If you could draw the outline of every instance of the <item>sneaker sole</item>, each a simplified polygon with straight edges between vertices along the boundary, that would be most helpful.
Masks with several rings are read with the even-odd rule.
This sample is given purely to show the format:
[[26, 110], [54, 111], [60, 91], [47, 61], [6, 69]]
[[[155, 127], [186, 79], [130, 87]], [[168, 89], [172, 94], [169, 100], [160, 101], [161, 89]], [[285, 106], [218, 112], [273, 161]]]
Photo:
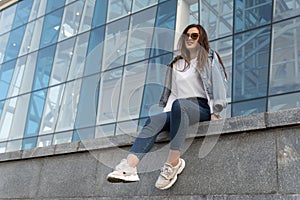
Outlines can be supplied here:
[[126, 183], [135, 182], [139, 181], [139, 178], [134, 176], [121, 177], [120, 175], [120, 177], [116, 176], [109, 176], [108, 178], [107, 176], [107, 181], [111, 182], [112, 183], [119, 183], [121, 182]]
[[173, 187], [173, 185], [176, 181], [177, 180], [177, 176], [181, 174], [185, 167], [185, 162], [182, 158], [181, 160], [181, 164], [180, 168], [179, 168], [177, 173], [176, 175], [169, 184], [162, 188], [157, 188], [163, 190], [169, 189], [172, 185]]

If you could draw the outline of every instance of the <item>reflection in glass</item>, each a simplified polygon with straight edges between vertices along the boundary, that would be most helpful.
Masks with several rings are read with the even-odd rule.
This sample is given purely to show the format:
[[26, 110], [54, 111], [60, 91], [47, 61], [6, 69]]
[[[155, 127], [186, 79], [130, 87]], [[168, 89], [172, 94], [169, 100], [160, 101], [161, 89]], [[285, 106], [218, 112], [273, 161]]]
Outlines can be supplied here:
[[232, 105], [233, 114], [232, 112], [232, 114], [233, 118], [235, 116], [244, 116], [257, 113], [266, 112], [266, 99], [264, 98], [262, 99], [253, 100], [237, 103], [230, 104]]
[[16, 11], [12, 28], [14, 28], [13, 29], [26, 23], [27, 23], [30, 13], [33, 4], [33, 0], [22, 0], [24, 1], [20, 1], [17, 5]]
[[219, 53], [220, 57], [221, 57], [226, 70], [226, 73], [228, 78], [227, 87], [228, 85], [227, 96], [227, 102], [231, 102], [232, 81], [232, 39], [232, 38], [231, 36], [229, 37], [218, 40], [216, 40], [210, 43], [211, 48]]
[[7, 147], [6, 152], [9, 152], [21, 150], [22, 146], [22, 140], [17, 140], [15, 141], [10, 141], [7, 143]]
[[108, 71], [101, 74], [100, 82], [99, 99], [97, 117], [97, 124], [102, 124], [114, 122], [116, 121], [118, 105], [119, 105], [120, 90], [122, 77], [123, 69], [124, 68], [119, 68], [117, 69]]
[[21, 82], [19, 94], [22, 94], [31, 91], [33, 82], [35, 69], [36, 65], [37, 57], [38, 52], [36, 52], [29, 54], [27, 57], [26, 64], [24, 70], [24, 74], [22, 80], [22, 84]]
[[300, 21], [300, 17], [293, 19], [275, 24], [273, 27], [273, 35], [272, 58], [272, 63], [270, 73], [269, 94], [277, 94], [294, 91], [298, 91], [300, 87], [300, 27], [299, 25]]
[[4, 56], [4, 62], [12, 59], [17, 58], [18, 55], [20, 50], [21, 45], [25, 30], [26, 26], [22, 26], [22, 27], [15, 29], [12, 31], [10, 33], [9, 39], [7, 43], [6, 50]]
[[63, 11], [63, 7], [62, 9], [57, 10], [49, 14], [44, 17], [44, 21], [41, 38], [40, 44], [40, 48], [56, 43], [58, 39], [59, 33], [61, 29], [61, 23]]
[[[36, 20], [37, 21], [32, 22], [34, 25], [34, 27], [32, 35], [28, 37], [34, 38], [35, 39], [31, 39], [29, 45], [26, 47], [23, 46], [23, 48], [28, 48], [28, 51], [32, 52], [33, 51], [38, 50], [40, 45], [40, 40], [42, 33], [42, 31], [44, 19], [43, 17]], [[23, 42], [27, 43], [26, 42], [28, 38], [26, 33], [26, 40]], [[30, 24], [31, 26], [31, 23]]]
[[31, 45], [33, 35], [35, 34], [34, 31], [34, 29], [36, 21], [34, 21], [32, 22], [27, 24], [23, 39], [22, 40], [22, 44], [21, 42], [19, 56], [21, 56], [25, 54], [29, 53], [29, 52], [31, 49], [30, 45]]
[[296, 0], [274, 0], [274, 5], [275, 3], [274, 10], [273, 21], [276, 21], [289, 18], [295, 16], [299, 15], [300, 11], [300, 1]]
[[154, 7], [138, 13], [134, 15], [132, 15], [131, 20], [129, 34], [128, 44], [126, 56], [126, 64], [138, 61], [138, 60], [142, 60], [149, 57], [150, 50], [152, 39], [153, 32], [154, 28], [153, 29], [156, 13], [156, 7]]
[[49, 86], [54, 85], [65, 82], [67, 78], [67, 74], [69, 70], [70, 65], [73, 54], [73, 50], [75, 41], [75, 37], [72, 38], [57, 44], [55, 55], [55, 57], [53, 63], [50, 81]]
[[1, 65], [0, 66], [0, 100], [5, 99], [7, 96], [8, 91], [10, 86], [10, 84], [14, 71], [16, 63], [16, 60], [12, 60], [14, 61], [7, 62]]
[[127, 66], [124, 69], [122, 84], [120, 98], [120, 102], [118, 114], [118, 121], [138, 118], [139, 116], [142, 98], [145, 83], [145, 79], [147, 68], [147, 62], [143, 61], [145, 62], [142, 62]]
[[17, 96], [18, 95], [20, 90], [21, 84], [23, 78], [24, 70], [26, 62], [27, 57], [25, 56], [23, 57], [21, 57], [17, 60], [16, 65], [14, 69], [14, 73], [12, 78], [10, 82], [10, 86], [9, 88], [7, 97]]
[[132, 120], [130, 121], [129, 121], [117, 123], [116, 130], [116, 135], [120, 135], [124, 134], [128, 135], [137, 136], [137, 130], [138, 120]]
[[32, 90], [35, 90], [47, 87], [50, 79], [54, 57], [56, 47], [57, 46], [53, 45], [52, 46], [45, 48], [39, 51], [37, 60], [37, 64], [34, 77]]
[[5, 55], [7, 45], [9, 37], [10, 34], [8, 33], [5, 34], [0, 36], [0, 63], [2, 63]]
[[[104, 25], [106, 21], [107, 13], [107, 6], [108, 0], [96, 0], [96, 3], [93, 11], [91, 11], [92, 16], [92, 28]], [[119, 2], [121, 3], [124, 1]]]
[[129, 17], [127, 17], [107, 25], [105, 37], [103, 61], [103, 65], [102, 70], [105, 70], [111, 68], [117, 67], [123, 65], [124, 61], [125, 51], [126, 48], [128, 31]]
[[[88, 0], [86, 1], [85, 1], [82, 15], [79, 29], [79, 33], [81, 33], [83, 32], [91, 29], [91, 25], [93, 18], [94, 11], [95, 5], [95, 0]], [[103, 19], [101, 18], [95, 18], [98, 19]], [[97, 1], [101, 2], [99, 0]]]
[[130, 14], [131, 10], [131, 6], [132, 0], [121, 0], [123, 1], [117, 0], [109, 0], [108, 9], [108, 21], [112, 21], [113, 20]]
[[271, 22], [272, 10], [272, 0], [249, 1], [248, 1], [236, 0], [235, 7], [235, 32], [237, 32], [249, 29], [263, 25], [267, 24]]
[[82, 13], [84, 2], [84, 0], [78, 0], [78, 1], [65, 7], [63, 16], [61, 28], [59, 37], [59, 41], [68, 38], [77, 34]]
[[89, 38], [89, 32], [82, 34], [77, 36], [75, 46], [73, 51], [72, 52], [72, 59], [70, 67], [68, 74], [68, 80], [76, 79], [77, 78], [82, 77], [83, 72], [84, 70], [86, 58], [87, 49]]
[[113, 136], [115, 132], [115, 125], [116, 127], [115, 123], [111, 124], [110, 124], [99, 126], [96, 127], [95, 138], [107, 137], [108, 136]]
[[40, 90], [31, 94], [31, 96], [28, 113], [27, 114], [26, 126], [25, 128], [24, 137], [27, 137], [34, 136], [38, 135], [39, 130], [42, 116], [44, 108], [46, 98], [47, 94], [47, 89], [43, 89], [45, 90]]
[[37, 141], [37, 145], [35, 146], [39, 147], [43, 147], [50, 146], [52, 142], [53, 135], [51, 134], [52, 135], [39, 136]]
[[39, 132], [40, 136], [42, 134], [53, 133], [55, 129], [56, 123], [57, 125], [57, 120], [60, 107], [65, 86], [64, 84], [49, 88], [48, 91], [43, 114], [40, 126], [40, 130]]
[[2, 113], [2, 112], [5, 101], [5, 100], [1, 101], [0, 102], [0, 118]]
[[168, 54], [166, 54], [166, 55], [151, 59], [149, 62], [148, 70], [146, 79], [146, 83], [144, 87], [144, 91], [141, 109], [141, 116], [139, 117], [144, 117], [160, 113], [162, 110], [162, 108], [158, 106], [159, 100], [164, 86], [165, 76], [167, 68], [167, 64], [172, 60], [172, 53]]
[[201, 23], [205, 28], [207, 32], [208, 36], [210, 40], [232, 34], [233, 24], [233, 0], [227, 0], [213, 1], [201, 0], [200, 3], [201, 12], [200, 10], [201, 15], [200, 20], [201, 18]]
[[74, 128], [74, 124], [77, 112], [77, 107], [79, 99], [81, 84], [82, 79], [79, 79], [74, 81], [66, 83], [62, 101], [60, 107], [59, 115], [56, 126], [55, 132], [59, 132], [67, 130], [71, 130]]
[[46, 13], [46, 14], [57, 9], [58, 8], [59, 8], [65, 5], [65, 0], [58, 0], [60, 1], [54, 0], [47, 0]]
[[16, 10], [17, 4], [14, 5], [9, 7], [0, 12], [0, 27], [1, 27], [0, 31], [0, 35], [11, 30], [13, 23], [14, 18]]
[[96, 115], [98, 103], [98, 92], [99, 88], [98, 87], [100, 75], [98, 74], [96, 75], [83, 78], [81, 86], [81, 92], [79, 98], [78, 108], [77, 115], [75, 123], [75, 127], [76, 129], [85, 127], [94, 126], [95, 126], [96, 122]]
[[86, 62], [84, 71], [84, 75], [88, 75], [96, 73], [100, 71], [101, 67], [102, 60], [102, 56], [104, 41], [103, 43], [104, 37], [104, 26], [102, 26], [91, 31], [90, 36], [88, 47], [88, 51], [87, 55], [85, 59]]
[[53, 139], [53, 145], [65, 143], [70, 143], [72, 139], [73, 131], [69, 131], [67, 132], [63, 132], [54, 134]]
[[73, 135], [72, 142], [85, 140], [89, 139], [93, 139], [94, 137], [95, 131], [95, 127], [91, 127], [93, 128], [78, 129], [74, 130]]
[[26, 124], [26, 119], [28, 111], [30, 101], [30, 97], [31, 95], [29, 92], [29, 94], [18, 96], [16, 100], [17, 101], [16, 104], [12, 121], [11, 130], [10, 128], [9, 138], [10, 140], [22, 138], [23, 137]]
[[258, 97], [266, 96], [267, 92], [267, 85], [269, 61], [270, 35], [270, 27], [263, 28], [241, 34], [235, 36], [234, 43], [234, 56], [233, 83], [233, 97], [232, 97], [234, 101]]
[[12, 121], [14, 116], [14, 112], [16, 107], [17, 98], [14, 98], [6, 100], [4, 105], [2, 113], [2, 117], [0, 119], [0, 141], [5, 140], [7, 140], [9, 136], [10, 130], [12, 125]]
[[23, 139], [22, 146], [22, 150], [30, 149], [36, 147], [37, 141], [37, 137], [33, 137], [31, 138], [27, 138]]
[[0, 153], [5, 153], [6, 151], [6, 149], [7, 143], [5, 142], [1, 143], [0, 144]]
[[158, 8], [156, 18], [155, 26], [156, 28], [154, 34], [152, 45], [151, 53], [151, 57], [160, 55], [161, 54], [168, 53], [173, 51], [174, 44], [174, 40], [175, 20], [176, 16], [177, 0], [171, 0], [164, 3], [158, 5]]
[[[39, 0], [34, 0], [31, 10], [28, 20], [29, 22], [36, 19], [38, 14], [39, 8], [41, 1]], [[43, 0], [42, 2], [44, 2]]]
[[299, 108], [300, 106], [300, 93], [298, 92], [299, 93], [295, 93], [283, 95], [278, 96], [270, 97], [268, 101], [268, 111], [271, 112], [287, 109], [294, 108]]
[[141, 0], [134, 0], [133, 3], [133, 7], [132, 11], [135, 12], [151, 6], [157, 3], [157, 0], [147, 0], [149, 1]]

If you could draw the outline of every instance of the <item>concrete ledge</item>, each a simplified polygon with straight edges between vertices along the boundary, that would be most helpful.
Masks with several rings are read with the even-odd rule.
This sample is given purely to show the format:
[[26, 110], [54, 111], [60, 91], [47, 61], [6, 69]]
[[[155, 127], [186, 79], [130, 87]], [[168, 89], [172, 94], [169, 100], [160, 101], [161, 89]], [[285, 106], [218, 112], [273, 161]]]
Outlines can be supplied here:
[[[116, 137], [104, 138], [73, 143], [56, 145], [47, 147], [1, 154], [0, 171], [0, 199], [68, 199], [79, 200], [84, 199], [97, 200], [118, 199], [116, 200], [143, 199], [149, 200], [154, 199], [165, 200], [169, 199], [188, 200], [198, 199], [203, 200], [241, 200], [260, 199], [265, 200], [278, 199], [296, 200], [300, 199], [300, 125], [296, 119], [293, 123], [280, 121], [277, 126], [268, 122], [268, 112], [251, 116], [226, 119], [221, 134], [218, 133], [220, 122], [201, 123], [190, 128], [197, 131], [195, 135], [190, 135], [186, 142], [182, 157], [186, 162], [186, 167], [174, 186], [167, 190], [161, 191], [155, 188], [154, 184], [159, 174], [159, 170], [166, 158], [169, 148], [167, 138], [160, 138], [160, 142], [156, 143], [152, 151], [145, 156], [138, 167], [140, 182], [125, 184], [113, 184], [106, 181], [106, 176], [120, 160], [128, 154], [129, 146], [135, 138], [129, 135], [121, 135]], [[204, 130], [209, 130], [209, 135], [202, 134]], [[279, 117], [290, 112], [286, 110], [285, 114], [280, 113]], [[300, 116], [293, 110], [295, 117]]]
[[[187, 136], [190, 138], [208, 136], [238, 133], [249, 131], [261, 130], [285, 126], [300, 125], [300, 108], [291, 109], [269, 113], [261, 113], [252, 115], [235, 117], [223, 119], [224, 120], [204, 122], [191, 126], [191, 134]], [[0, 153], [0, 162], [32, 158], [42, 157], [56, 155], [86, 151], [91, 150], [110, 148], [120, 146], [128, 146], [133, 144], [135, 137], [131, 135], [120, 135], [94, 139], [71, 143], [61, 144], [44, 147], [39, 147], [27, 150], [22, 150], [14, 152]], [[167, 133], [162, 133], [157, 140], [159, 142], [169, 141]]]

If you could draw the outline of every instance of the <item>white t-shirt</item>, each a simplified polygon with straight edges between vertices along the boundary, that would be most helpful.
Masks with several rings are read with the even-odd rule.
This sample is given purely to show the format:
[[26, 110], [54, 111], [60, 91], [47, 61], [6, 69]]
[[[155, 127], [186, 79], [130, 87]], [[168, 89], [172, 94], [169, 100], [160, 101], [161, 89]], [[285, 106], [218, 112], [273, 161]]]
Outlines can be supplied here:
[[169, 97], [165, 109], [164, 107], [164, 112], [167, 112], [171, 110], [172, 104], [175, 100], [181, 98], [198, 97], [207, 98], [206, 95], [201, 77], [199, 73], [196, 69], [197, 65], [197, 58], [195, 58], [190, 61], [190, 66], [185, 71], [181, 71], [183, 70], [186, 63], [184, 59], [181, 59], [177, 61], [177, 62], [173, 64], [171, 93]]

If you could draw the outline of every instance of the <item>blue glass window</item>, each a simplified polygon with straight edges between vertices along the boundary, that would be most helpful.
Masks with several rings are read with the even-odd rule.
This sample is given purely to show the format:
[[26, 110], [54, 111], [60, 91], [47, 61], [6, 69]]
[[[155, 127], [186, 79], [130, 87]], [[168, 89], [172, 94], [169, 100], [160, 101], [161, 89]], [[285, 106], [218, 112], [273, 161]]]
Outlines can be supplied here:
[[1, 120], [1, 116], [2, 114], [3, 108], [5, 101], [0, 101], [0, 118]]
[[232, 116], [243, 116], [257, 113], [266, 112], [266, 99], [264, 98], [265, 99], [260, 99], [248, 101], [237, 103], [230, 104], [232, 105], [232, 109], [233, 113]]
[[82, 81], [81, 88], [81, 93], [79, 99], [77, 114], [77, 117], [75, 123], [75, 129], [79, 128], [91, 126], [95, 126], [96, 122], [96, 116], [98, 101], [98, 87], [100, 75], [95, 75], [83, 79]]
[[249, 1], [242, 0], [236, 0], [235, 7], [235, 32], [237, 32], [249, 29], [263, 25], [270, 23], [272, 14], [272, 0]]
[[270, 52], [269, 54], [270, 42], [270, 27], [267, 27], [248, 32], [241, 34], [235, 36], [234, 41], [234, 57], [233, 80], [233, 101], [238, 101], [238, 100], [254, 98], [259, 97], [266, 96], [267, 91], [268, 75], [269, 60]]
[[15, 19], [14, 17], [13, 27], [11, 28], [15, 28], [26, 23], [27, 23], [30, 13], [33, 4], [33, 0], [23, 0], [18, 3], [16, 10]]
[[[201, 8], [200, 14], [201, 23], [206, 29], [208, 36], [210, 40], [222, 37], [227, 35], [231, 35], [233, 31], [233, 0], [223, 0], [213, 1], [201, 0], [200, 8]], [[189, 11], [191, 16], [195, 16], [194, 12]]]
[[273, 29], [272, 56], [269, 85], [269, 94], [277, 94], [296, 91], [299, 91], [300, 85], [300, 63], [299, 65], [300, 57], [300, 44], [299, 40], [300, 36], [300, 27], [299, 25], [300, 21], [300, 17], [298, 17], [278, 23], [273, 25]]
[[103, 63], [102, 70], [104, 70], [121, 66], [124, 64], [124, 59], [126, 52], [125, 52], [127, 44], [127, 40], [129, 25], [129, 17], [126, 17], [114, 22], [107, 25], [104, 46], [104, 50]]
[[[151, 57], [173, 51], [174, 44], [175, 20], [176, 16], [177, 0], [171, 0], [164, 3], [158, 5], [158, 8], [156, 17], [155, 26], [156, 27], [153, 40], [151, 53]], [[165, 30], [170, 28], [170, 31]]]
[[2, 34], [10, 30], [11, 30], [15, 14], [16, 10], [17, 4], [14, 5], [9, 7], [0, 12], [0, 34]]
[[29, 138], [23, 139], [22, 145], [22, 149], [24, 150], [29, 149], [36, 147], [37, 139], [37, 137], [31, 137], [33, 138]]
[[96, 0], [96, 3], [94, 8], [94, 12], [92, 24], [92, 28], [100, 26], [105, 24], [106, 20], [107, 12], [107, 1], [109, 0]]
[[125, 16], [130, 14], [131, 10], [131, 8], [132, 0], [121, 0], [123, 1], [117, 0], [109, 0], [108, 9], [108, 20], [109, 22], [113, 20], [118, 19]]
[[56, 11], [49, 14], [45, 16], [44, 21], [42, 32], [42, 34], [40, 44], [40, 48], [53, 44], [57, 42], [60, 30], [61, 22], [63, 13], [63, 9], [60, 9]]
[[57, 9], [65, 5], [65, 0], [47, 0], [46, 14], [47, 13], [48, 13]]
[[126, 64], [142, 60], [149, 57], [150, 49], [151, 46], [155, 19], [157, 7], [156, 6], [137, 13], [131, 16], [131, 22], [128, 41], [126, 59]]
[[99, 72], [101, 68], [102, 58], [103, 47], [104, 35], [104, 26], [100, 27], [91, 31], [88, 47], [88, 53], [86, 59], [86, 64], [84, 72], [84, 75], [87, 75]]
[[293, 0], [274, 0], [274, 5], [275, 3], [274, 9], [275, 9], [273, 17], [273, 21], [275, 21], [289, 18], [295, 16], [299, 15], [300, 3], [299, 1]]
[[24, 34], [26, 26], [23, 26], [19, 28], [12, 31], [11, 31], [8, 42], [6, 48], [6, 50], [4, 58], [4, 62], [15, 58], [18, 56], [20, 49], [20, 48]]
[[0, 100], [5, 99], [7, 95], [10, 84], [13, 74], [16, 63], [16, 60], [15, 60], [2, 64], [2, 67], [0, 64]]
[[32, 93], [30, 102], [29, 109], [27, 114], [27, 118], [24, 136], [27, 137], [34, 136], [38, 135], [40, 125], [43, 112], [44, 108], [45, 101], [47, 94], [47, 89], [43, 89], [45, 90], [40, 90], [36, 92]]
[[158, 106], [159, 101], [164, 85], [165, 75], [167, 67], [166, 65], [171, 61], [172, 57], [172, 53], [166, 55], [151, 59], [149, 62], [148, 70], [146, 79], [146, 83], [144, 89], [141, 112], [141, 117], [143, 117], [153, 115], [161, 112], [162, 108]]
[[268, 112], [272, 112], [280, 110], [295, 108], [299, 108], [300, 106], [300, 92], [296, 92], [298, 93], [294, 93], [277, 96], [271, 97], [268, 100]]
[[43, 88], [48, 86], [49, 81], [51, 73], [54, 57], [56, 46], [54, 45], [49, 47], [48, 47], [39, 51], [37, 60], [37, 64], [35, 72], [35, 76], [33, 82], [33, 88], [31, 89], [35, 90]]
[[59, 40], [60, 41], [67, 38], [71, 37], [77, 34], [81, 18], [82, 10], [83, 12], [84, 1], [82, 0], [71, 4], [65, 7], [63, 16], [61, 29], [59, 37], [58, 41]]
[[[86, 140], [86, 139], [90, 139], [94, 138], [95, 132], [95, 127], [91, 127], [93, 128], [82, 129], [74, 130], [72, 141], [72, 142]], [[84, 145], [84, 142], [83, 143]]]

